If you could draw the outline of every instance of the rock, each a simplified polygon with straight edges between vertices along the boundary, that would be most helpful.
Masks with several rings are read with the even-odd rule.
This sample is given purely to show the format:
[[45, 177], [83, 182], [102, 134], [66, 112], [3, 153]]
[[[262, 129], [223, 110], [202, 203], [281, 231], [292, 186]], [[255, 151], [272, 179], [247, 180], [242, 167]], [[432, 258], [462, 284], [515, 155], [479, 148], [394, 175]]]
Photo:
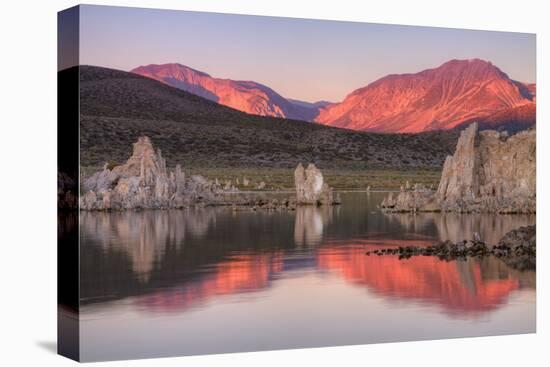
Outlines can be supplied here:
[[400, 212], [431, 211], [437, 211], [439, 210], [432, 191], [421, 185], [416, 184], [413, 190], [406, 191], [402, 189], [394, 199], [393, 193], [391, 193], [382, 201], [381, 206], [385, 211]]
[[107, 168], [107, 164], [105, 164], [103, 170], [99, 172], [97, 172], [87, 179], [83, 181], [83, 187], [85, 191], [94, 190], [96, 191], [108, 189], [118, 180], [119, 176], [118, 174], [113, 172]]
[[445, 260], [455, 260], [470, 257], [475, 257], [494, 256], [500, 259], [511, 267], [520, 270], [535, 270], [536, 266], [536, 230], [535, 226], [528, 226], [515, 229], [509, 232], [501, 239], [497, 245], [491, 247], [484, 242], [476, 239], [463, 241], [455, 243], [448, 241], [442, 242], [428, 247], [412, 246], [376, 250], [365, 253], [369, 255], [372, 253], [379, 255], [389, 255], [398, 254], [400, 259], [405, 259], [415, 256], [435, 256]]
[[176, 195], [181, 195], [184, 193], [185, 185], [185, 175], [181, 168], [182, 167], [178, 164], [177, 163], [175, 170], [174, 178]]
[[443, 211], [476, 212], [520, 213], [535, 213], [536, 191], [535, 130], [528, 130], [509, 137], [506, 132], [486, 131], [477, 134], [477, 124], [472, 124], [462, 133], [457, 145], [457, 149], [454, 155], [447, 158], [444, 167], [440, 184], [436, 195]]
[[333, 198], [332, 190], [324, 181], [321, 171], [313, 164], [309, 164], [305, 170], [301, 162], [296, 168], [294, 173], [297, 202], [301, 205], [331, 205], [339, 202]]
[[[85, 210], [155, 209], [179, 208], [188, 206], [192, 204], [216, 204], [224, 201], [223, 196], [225, 192], [219, 186], [200, 175], [193, 175], [188, 181], [180, 165], [176, 165], [174, 172], [168, 172], [165, 161], [160, 150], [155, 151], [149, 137], [140, 137], [133, 147], [133, 153], [127, 162], [110, 170], [105, 166], [103, 170], [94, 174], [84, 182], [85, 193], [80, 199], [80, 209]], [[230, 186], [230, 192], [235, 190]]]
[[499, 248], [509, 249], [508, 256], [503, 257], [502, 260], [510, 266], [519, 270], [536, 270], [536, 225], [517, 228], [509, 232], [502, 238], [498, 244]]
[[81, 199], [81, 208], [84, 208], [90, 210], [97, 209], [97, 204], [96, 206], [97, 200], [97, 196], [94, 191], [88, 191]]
[[523, 226], [508, 232], [500, 241], [499, 244], [508, 246], [513, 248], [517, 247], [532, 248], [534, 249], [536, 245], [536, 224], [531, 226]]
[[461, 133], [454, 155], [446, 158], [437, 192], [432, 195], [430, 190], [423, 191], [415, 187], [412, 195], [403, 190], [396, 200], [386, 198], [381, 208], [391, 211], [431, 211], [468, 212], [519, 213], [536, 213], [536, 134], [534, 128], [509, 137], [506, 132], [488, 131], [478, 132], [477, 123], [473, 123]]
[[475, 197], [474, 190], [478, 185], [476, 163], [475, 139], [477, 134], [477, 124], [474, 123], [462, 131], [456, 147], [455, 154], [446, 158], [443, 168], [441, 180], [436, 194], [443, 200], [449, 200], [453, 201], [462, 200], [470, 200]]
[[280, 200], [276, 199], [270, 199], [261, 197], [254, 199], [245, 199], [238, 203], [231, 204], [234, 212], [243, 211], [255, 211], [259, 210], [276, 211], [292, 211], [296, 210], [296, 202], [294, 198], [289, 198]]
[[[203, 185], [208, 185], [208, 180], [204, 177], [200, 175], [192, 175], [191, 178], [192, 181], [198, 185], [205, 186]], [[228, 186], [231, 187], [230, 180]]]

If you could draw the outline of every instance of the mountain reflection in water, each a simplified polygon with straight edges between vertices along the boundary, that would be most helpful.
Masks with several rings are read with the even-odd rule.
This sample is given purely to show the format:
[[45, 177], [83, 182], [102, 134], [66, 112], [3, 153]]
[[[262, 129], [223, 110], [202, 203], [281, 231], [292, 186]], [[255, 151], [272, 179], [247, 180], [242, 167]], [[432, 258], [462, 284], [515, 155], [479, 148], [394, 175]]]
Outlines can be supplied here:
[[[85, 306], [131, 297], [136, 308], [146, 312], [180, 312], [199, 307], [226, 295], [255, 293], [268, 290], [283, 279], [314, 273], [335, 275], [351, 286], [358, 287], [385, 299], [435, 305], [447, 315], [469, 316], [494, 310], [507, 302], [510, 294], [519, 289], [535, 289], [534, 272], [520, 273], [509, 268], [497, 259], [489, 258], [447, 262], [431, 257], [422, 257], [400, 260], [395, 256], [365, 256], [365, 251], [377, 247], [408, 244], [422, 245], [448, 239], [456, 241], [472, 237], [475, 231], [492, 244], [511, 229], [534, 222], [534, 216], [456, 215], [445, 214], [385, 215], [376, 209], [379, 196], [354, 193], [343, 195], [344, 202], [341, 207], [303, 207], [294, 212], [233, 212], [227, 208], [209, 208], [174, 211], [153, 211], [106, 213], [81, 212], [81, 302]], [[341, 300], [342, 307], [354, 300]]]
[[534, 288], [534, 274], [518, 272], [510, 269], [499, 260], [491, 258], [446, 262], [433, 257], [415, 257], [405, 260], [399, 260], [398, 255], [390, 256], [365, 256], [364, 247], [346, 247], [345, 249], [329, 246], [318, 251], [318, 268], [336, 272], [350, 283], [368, 288], [381, 296], [404, 300], [413, 300], [440, 305], [445, 312], [462, 316], [467, 314], [472, 315], [480, 312], [493, 310], [505, 302], [512, 291], [525, 287]]

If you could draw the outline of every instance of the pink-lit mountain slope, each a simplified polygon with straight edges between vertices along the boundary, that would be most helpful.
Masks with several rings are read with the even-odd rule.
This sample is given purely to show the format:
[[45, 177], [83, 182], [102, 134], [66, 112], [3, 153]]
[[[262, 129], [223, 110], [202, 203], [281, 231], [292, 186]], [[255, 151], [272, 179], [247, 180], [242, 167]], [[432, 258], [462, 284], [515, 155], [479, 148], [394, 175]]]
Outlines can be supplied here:
[[197, 95], [246, 113], [252, 114], [310, 121], [318, 114], [318, 105], [288, 100], [277, 93], [269, 87], [253, 81], [237, 81], [229, 79], [215, 78], [205, 73], [177, 63], [161, 64], [162, 65], [153, 64], [134, 68], [131, 72], [154, 79], [169, 85]]
[[471, 60], [451, 60], [436, 68], [426, 70], [413, 74], [389, 75], [351, 93], [342, 102], [331, 104], [321, 109], [315, 121], [325, 125], [358, 130], [380, 132], [415, 132], [450, 129], [471, 121], [488, 122], [493, 128], [501, 125], [514, 126], [516, 117], [521, 128], [535, 124], [535, 96], [536, 86], [515, 81], [491, 63], [478, 59]]

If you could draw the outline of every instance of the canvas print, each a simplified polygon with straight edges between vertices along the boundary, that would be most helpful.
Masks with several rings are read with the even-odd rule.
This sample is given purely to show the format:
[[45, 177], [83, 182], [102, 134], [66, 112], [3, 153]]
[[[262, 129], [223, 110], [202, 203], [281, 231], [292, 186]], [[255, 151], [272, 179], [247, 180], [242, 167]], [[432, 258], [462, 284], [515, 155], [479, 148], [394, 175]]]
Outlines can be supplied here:
[[82, 5], [59, 12], [58, 110], [59, 114], [59, 250], [59, 353], [79, 361], [93, 361], [268, 350], [527, 333], [536, 332], [536, 75], [534, 34], [133, 8]]

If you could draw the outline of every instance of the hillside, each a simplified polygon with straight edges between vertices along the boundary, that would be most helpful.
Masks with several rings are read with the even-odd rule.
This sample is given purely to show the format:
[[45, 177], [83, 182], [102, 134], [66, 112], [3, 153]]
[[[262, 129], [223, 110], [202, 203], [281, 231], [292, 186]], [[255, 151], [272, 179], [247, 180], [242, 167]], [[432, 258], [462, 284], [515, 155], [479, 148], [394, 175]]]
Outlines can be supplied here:
[[[451, 60], [438, 67], [413, 74], [389, 75], [351, 93], [340, 103], [332, 104], [322, 109], [315, 121], [326, 125], [358, 130], [384, 132], [416, 132], [443, 129], [452, 129], [466, 122], [486, 120], [491, 127], [503, 126], [515, 130], [531, 126], [535, 123], [534, 113], [528, 114], [526, 110], [535, 110], [535, 85], [522, 83], [512, 80], [505, 73], [489, 62], [477, 59], [471, 60]], [[516, 122], [515, 117], [521, 119]]]
[[[418, 134], [383, 134], [360, 132], [323, 126], [306, 122], [246, 114], [148, 78], [126, 72], [91, 66], [80, 66], [80, 103], [81, 165], [100, 167], [107, 161], [124, 162], [130, 154], [132, 145], [140, 135], [149, 135], [154, 145], [161, 148], [169, 166], [180, 163], [185, 167], [221, 168], [226, 167], [261, 168], [293, 168], [299, 162], [314, 162], [321, 168], [346, 169], [440, 169], [446, 155], [453, 151], [457, 137], [457, 132], [433, 132]], [[64, 82], [64, 76], [70, 69], [60, 72], [60, 84]]]

